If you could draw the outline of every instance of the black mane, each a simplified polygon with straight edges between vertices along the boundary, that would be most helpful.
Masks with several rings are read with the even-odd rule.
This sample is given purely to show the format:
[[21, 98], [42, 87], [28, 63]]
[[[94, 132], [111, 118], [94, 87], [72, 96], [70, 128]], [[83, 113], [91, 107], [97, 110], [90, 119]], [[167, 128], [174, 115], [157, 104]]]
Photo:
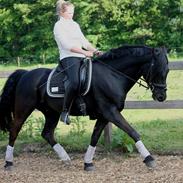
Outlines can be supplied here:
[[122, 46], [121, 46], [117, 48], [111, 49], [103, 54], [104, 55], [102, 55], [97, 58], [101, 60], [101, 61], [105, 60], [106, 62], [106, 60], [117, 59], [128, 55], [133, 56], [137, 56], [137, 57], [146, 55], [147, 54], [151, 54], [152, 52], [152, 48], [147, 46], [136, 45], [130, 46], [132, 45], [124, 45]]

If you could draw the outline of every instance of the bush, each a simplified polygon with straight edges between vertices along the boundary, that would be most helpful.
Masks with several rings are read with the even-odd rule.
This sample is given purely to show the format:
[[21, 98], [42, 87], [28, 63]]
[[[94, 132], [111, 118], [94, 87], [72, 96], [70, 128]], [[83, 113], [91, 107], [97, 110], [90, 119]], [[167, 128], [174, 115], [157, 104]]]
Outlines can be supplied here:
[[132, 153], [134, 150], [134, 142], [126, 133], [119, 129], [115, 129], [114, 131], [113, 129], [112, 138], [112, 148], [117, 149], [115, 148], [119, 149], [118, 148], [122, 149], [123, 153], [124, 152]]
[[41, 138], [41, 133], [43, 129], [44, 125], [45, 121], [44, 123], [44, 118], [41, 117], [37, 118], [36, 118], [31, 115], [26, 121], [19, 135], [21, 139], [22, 138], [28, 140], [35, 140], [35, 139], [37, 140]]
[[90, 134], [88, 134], [86, 127], [86, 125], [87, 121], [85, 121], [81, 118], [83, 117], [72, 117], [71, 128], [69, 132], [65, 135], [61, 137], [59, 134], [56, 134], [57, 137], [59, 137], [59, 140], [62, 145], [68, 149], [66, 150], [73, 151], [84, 151], [89, 143], [90, 138]]

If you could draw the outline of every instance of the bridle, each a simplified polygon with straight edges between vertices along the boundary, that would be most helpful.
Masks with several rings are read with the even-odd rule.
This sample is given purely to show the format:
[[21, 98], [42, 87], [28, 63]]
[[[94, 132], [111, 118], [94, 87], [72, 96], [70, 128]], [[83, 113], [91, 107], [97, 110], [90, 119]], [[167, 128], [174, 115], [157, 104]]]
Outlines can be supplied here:
[[[157, 51], [156, 50], [158, 49], [154, 48], [153, 47], [152, 59], [148, 72], [147, 77], [146, 75], [146, 80], [142, 79], [144, 78], [139, 78], [141, 79], [147, 83], [148, 87], [148, 89], [150, 88], [152, 92], [155, 88], [159, 88], [161, 90], [165, 90], [166, 92], [167, 88], [167, 85], [165, 84], [161, 84], [153, 82], [153, 71], [152, 73], [153, 69], [155, 60], [157, 60], [156, 56], [157, 52], [156, 54]], [[159, 50], [158, 51], [159, 53]]]

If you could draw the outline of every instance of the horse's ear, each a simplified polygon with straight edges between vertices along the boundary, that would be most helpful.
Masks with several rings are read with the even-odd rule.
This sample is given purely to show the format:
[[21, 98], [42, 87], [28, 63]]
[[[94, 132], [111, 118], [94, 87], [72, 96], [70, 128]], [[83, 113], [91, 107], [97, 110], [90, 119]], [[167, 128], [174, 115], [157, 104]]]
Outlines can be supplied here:
[[161, 48], [154, 48], [154, 53], [155, 55], [159, 55], [161, 52]]

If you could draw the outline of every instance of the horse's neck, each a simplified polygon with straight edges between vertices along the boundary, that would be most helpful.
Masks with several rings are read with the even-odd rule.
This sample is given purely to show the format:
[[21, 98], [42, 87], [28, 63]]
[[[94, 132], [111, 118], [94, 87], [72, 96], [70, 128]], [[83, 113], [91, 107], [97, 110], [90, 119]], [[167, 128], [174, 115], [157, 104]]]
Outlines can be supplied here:
[[107, 62], [104, 63], [110, 66], [108, 67], [114, 68], [112, 69], [116, 70], [121, 73], [131, 77], [136, 80], [138, 80], [141, 75], [140, 71], [141, 71], [143, 66], [148, 62], [143, 60], [133, 58], [129, 59], [127, 58], [123, 58], [125, 59], [121, 59], [111, 60]]
[[123, 58], [125, 59], [112, 60], [104, 63], [107, 65], [115, 71], [115, 70], [120, 73], [118, 74], [124, 75], [123, 83], [124, 82], [126, 83], [125, 88], [126, 86], [125, 91], [127, 92], [133, 87], [136, 82], [142, 75], [143, 68], [148, 62], [148, 61], [137, 59], [128, 59]]
[[[125, 67], [121, 64], [122, 65], [118, 64], [118, 65], [113, 63], [113, 64], [106, 63], [102, 62], [100, 62], [99, 65], [97, 63], [96, 66], [97, 68], [93, 70], [99, 70], [98, 73], [100, 73], [102, 76], [103, 74], [101, 74], [101, 70], [102, 70], [102, 73], [105, 73], [104, 76], [105, 79], [107, 75], [108, 81], [109, 79], [109, 78], [116, 80], [118, 83], [118, 87], [121, 86], [122, 86], [122, 90], [126, 93], [129, 91], [140, 77], [141, 75], [139, 71], [139, 66], [136, 66], [138, 65], [132, 67], [131, 63], [129, 66], [127, 63]], [[119, 62], [116, 63], [120, 63], [120, 60]]]
[[138, 63], [139, 62], [138, 59], [135, 59], [130, 57], [128, 58], [124, 58], [123, 60], [123, 58], [112, 61], [109, 62], [109, 64], [117, 69], [121, 70], [119, 71], [124, 71], [129, 68], [136, 66]]

